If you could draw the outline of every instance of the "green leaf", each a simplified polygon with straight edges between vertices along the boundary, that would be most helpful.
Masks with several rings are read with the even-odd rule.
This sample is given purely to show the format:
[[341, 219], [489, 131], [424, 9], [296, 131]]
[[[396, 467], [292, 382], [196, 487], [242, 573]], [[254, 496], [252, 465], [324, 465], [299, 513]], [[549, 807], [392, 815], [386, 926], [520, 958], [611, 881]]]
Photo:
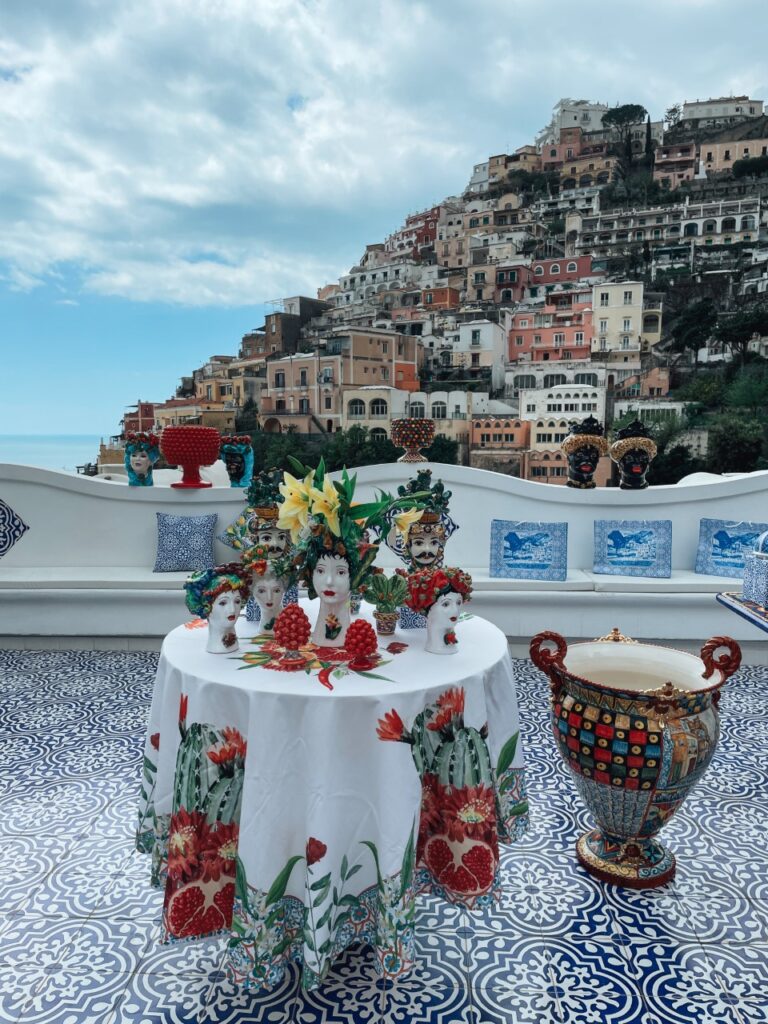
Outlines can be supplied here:
[[316, 951], [314, 939], [312, 932], [306, 927], [304, 927], [303, 932], [303, 938], [305, 943], [312, 951]]
[[336, 886], [334, 886], [333, 889], [332, 901], [334, 906], [338, 906], [338, 890]]
[[331, 873], [329, 872], [320, 879], [312, 883], [309, 887], [310, 891], [316, 891], [324, 887], [329, 886], [331, 878]]
[[346, 880], [347, 875], [348, 865], [348, 858], [346, 854], [344, 854], [342, 860], [340, 870], [340, 876], [342, 881]]
[[291, 857], [273, 882], [267, 894], [265, 902], [265, 907], [275, 902], [284, 896], [291, 873], [296, 863], [304, 858], [300, 855], [296, 855]]
[[346, 876], [347, 880], [350, 878], [360, 870], [361, 870], [362, 866], [361, 864], [355, 864], [349, 871]]
[[357, 906], [359, 902], [359, 898], [350, 894], [345, 894], [339, 899], [338, 904], [340, 906]]
[[317, 951], [320, 956], [330, 951], [332, 943], [330, 939], [327, 939], [319, 948]]
[[394, 682], [387, 677], [370, 672], [366, 671], [354, 670], [358, 675], [368, 678], [390, 682]]
[[415, 857], [414, 842], [414, 832], [412, 828], [403, 858], [401, 873], [400, 899], [404, 898], [412, 881]]
[[271, 954], [273, 959], [279, 956], [287, 950], [291, 945], [293, 941], [293, 936], [287, 936], [280, 941], [273, 949]]
[[319, 929], [325, 926], [329, 920], [333, 909], [333, 904], [329, 903], [326, 909], [318, 920], [316, 925], [317, 929]]
[[519, 737], [519, 730], [507, 740], [499, 754], [496, 769], [497, 775], [501, 775], [511, 765], [515, 755]]
[[236, 856], [236, 879], [235, 883], [236, 891], [236, 895], [245, 910], [249, 911], [249, 905], [247, 881], [244, 866], [242, 860]]
[[528, 812], [529, 808], [528, 801], [522, 801], [508, 809], [508, 813], [514, 816], [522, 815]]
[[333, 933], [335, 934], [341, 925], [351, 918], [351, 914], [349, 911], [342, 911], [334, 920], [332, 928]]
[[327, 897], [330, 890], [330, 884], [319, 892], [315, 898], [312, 904], [313, 908], [317, 908], [324, 902]]
[[379, 889], [383, 889], [383, 884], [377, 849], [375, 845], [372, 841], [364, 840], [361, 845], [366, 845], [372, 852], [375, 864]]
[[238, 935], [245, 935], [246, 930], [244, 925], [240, 919], [233, 915], [231, 927]]

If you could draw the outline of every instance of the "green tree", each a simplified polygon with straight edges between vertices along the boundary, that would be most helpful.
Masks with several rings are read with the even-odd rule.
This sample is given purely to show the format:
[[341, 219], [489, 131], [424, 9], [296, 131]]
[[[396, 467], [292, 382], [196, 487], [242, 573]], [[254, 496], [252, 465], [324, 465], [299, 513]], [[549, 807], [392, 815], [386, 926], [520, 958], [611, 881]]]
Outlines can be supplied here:
[[458, 461], [458, 443], [451, 438], [436, 436], [432, 444], [429, 448], [424, 450], [424, 454], [431, 462], [455, 465]]
[[714, 473], [733, 472], [752, 472], [756, 467], [763, 448], [763, 428], [759, 422], [745, 419], [732, 415], [725, 415], [717, 418], [710, 428], [708, 451], [708, 468]]
[[699, 472], [705, 469], [706, 463], [701, 459], [693, 455], [689, 446], [678, 443], [658, 453], [656, 457], [652, 462], [648, 474], [648, 481], [651, 485], [674, 484], [678, 483], [682, 478], [695, 472]]
[[768, 304], [755, 303], [736, 312], [728, 314], [719, 318], [716, 331], [717, 336], [731, 351], [734, 357], [738, 356], [743, 365], [746, 360], [747, 351], [750, 342], [756, 335], [761, 337], [768, 334]]
[[682, 108], [680, 104], [675, 104], [666, 109], [664, 119], [667, 124], [668, 128], [673, 128], [679, 123], [682, 117]]
[[693, 352], [695, 365], [698, 366], [698, 350], [703, 347], [711, 336], [717, 321], [717, 312], [713, 302], [709, 297], [694, 302], [684, 308], [676, 320], [671, 330], [672, 343], [671, 347], [674, 352]]
[[243, 405], [235, 419], [235, 432], [252, 434], [260, 429], [259, 413], [258, 408], [252, 398], [248, 398]]
[[740, 178], [748, 176], [754, 176], [758, 177], [768, 174], [768, 156], [760, 156], [752, 158], [744, 158], [736, 161], [733, 165], [733, 172], [734, 178]]
[[609, 110], [603, 115], [602, 122], [604, 128], [614, 129], [618, 137], [618, 145], [624, 173], [628, 173], [633, 163], [633, 156], [631, 140], [631, 133], [632, 127], [644, 121], [647, 115], [647, 110], [640, 104], [623, 104]]
[[725, 396], [725, 403], [728, 407], [746, 409], [754, 416], [765, 407], [768, 396], [768, 368], [763, 362], [743, 367], [728, 387]]
[[690, 378], [674, 393], [677, 400], [700, 404], [708, 410], [721, 409], [724, 404], [727, 385], [723, 372], [719, 370], [709, 370], [698, 372]]
[[652, 156], [654, 147], [651, 126], [650, 115], [648, 115], [646, 122], [646, 134], [644, 152], [646, 157]]

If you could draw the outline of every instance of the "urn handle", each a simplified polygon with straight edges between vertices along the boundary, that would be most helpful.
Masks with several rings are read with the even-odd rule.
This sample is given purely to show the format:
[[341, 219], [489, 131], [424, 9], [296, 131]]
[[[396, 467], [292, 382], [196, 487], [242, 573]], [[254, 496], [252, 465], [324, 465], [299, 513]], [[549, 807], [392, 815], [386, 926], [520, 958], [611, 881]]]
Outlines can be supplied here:
[[[708, 680], [717, 669], [722, 673], [724, 681], [734, 674], [740, 666], [742, 657], [739, 644], [731, 638], [726, 636], [718, 636], [710, 639], [702, 647], [700, 655], [705, 667], [702, 677]], [[715, 659], [715, 653], [722, 648], [726, 649]]]
[[[567, 641], [559, 634], [552, 631], [542, 631], [531, 640], [529, 649], [531, 659], [536, 667], [551, 677], [551, 668], [556, 668], [562, 672], [566, 672], [563, 660], [567, 652]], [[549, 643], [555, 644], [555, 650], [553, 651], [544, 646]]]

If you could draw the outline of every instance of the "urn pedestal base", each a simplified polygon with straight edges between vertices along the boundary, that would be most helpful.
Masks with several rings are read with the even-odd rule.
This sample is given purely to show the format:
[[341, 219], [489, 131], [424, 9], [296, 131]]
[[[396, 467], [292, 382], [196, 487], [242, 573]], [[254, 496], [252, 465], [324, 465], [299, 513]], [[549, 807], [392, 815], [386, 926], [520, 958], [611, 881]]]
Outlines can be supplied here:
[[636, 889], [656, 888], [674, 879], [676, 866], [674, 855], [655, 839], [628, 839], [624, 840], [606, 835], [602, 830], [596, 828], [580, 837], [576, 845], [577, 858], [582, 867], [599, 880], [622, 887]]

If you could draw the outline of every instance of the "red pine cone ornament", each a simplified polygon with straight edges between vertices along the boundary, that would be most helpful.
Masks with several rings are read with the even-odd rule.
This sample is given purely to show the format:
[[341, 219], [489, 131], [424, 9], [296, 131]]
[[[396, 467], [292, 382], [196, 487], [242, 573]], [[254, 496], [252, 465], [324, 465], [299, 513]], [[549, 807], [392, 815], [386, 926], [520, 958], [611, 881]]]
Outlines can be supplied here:
[[311, 632], [311, 625], [306, 614], [299, 605], [293, 604], [288, 606], [279, 613], [275, 621], [274, 630], [275, 639], [278, 644], [288, 650], [297, 650], [308, 643]]
[[347, 630], [344, 647], [348, 654], [352, 656], [352, 660], [365, 659], [376, 653], [378, 646], [378, 642], [376, 632], [370, 623], [363, 619], [354, 619]]

